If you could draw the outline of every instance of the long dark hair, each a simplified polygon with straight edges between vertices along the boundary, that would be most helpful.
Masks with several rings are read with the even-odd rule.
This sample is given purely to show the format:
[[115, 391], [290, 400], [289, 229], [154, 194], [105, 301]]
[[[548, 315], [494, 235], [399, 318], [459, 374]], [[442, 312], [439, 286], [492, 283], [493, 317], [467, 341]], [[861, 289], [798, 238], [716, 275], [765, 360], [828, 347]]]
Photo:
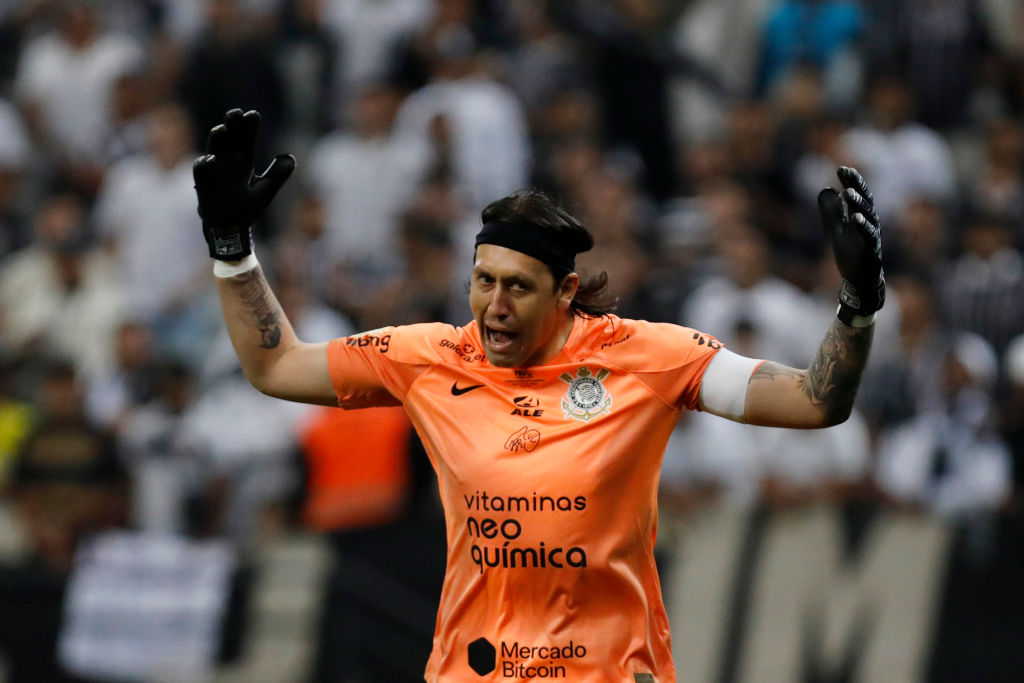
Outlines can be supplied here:
[[[523, 189], [491, 203], [482, 210], [481, 218], [483, 223], [498, 221], [510, 223], [525, 223], [548, 230], [557, 235], [559, 241], [571, 243], [576, 254], [590, 250], [594, 245], [593, 235], [578, 220], [563, 208], [547, 193], [534, 189]], [[608, 276], [605, 270], [595, 275], [580, 274], [580, 284], [570, 306], [571, 312], [582, 317], [598, 317], [614, 312], [620, 300], [608, 291]], [[556, 289], [571, 271], [548, 263]]]

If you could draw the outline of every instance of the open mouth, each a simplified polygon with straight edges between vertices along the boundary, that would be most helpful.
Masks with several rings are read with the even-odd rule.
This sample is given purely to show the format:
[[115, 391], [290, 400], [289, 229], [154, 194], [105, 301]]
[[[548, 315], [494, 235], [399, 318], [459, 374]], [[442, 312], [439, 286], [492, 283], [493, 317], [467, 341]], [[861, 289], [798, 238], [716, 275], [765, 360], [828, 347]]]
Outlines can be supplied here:
[[515, 341], [517, 337], [516, 333], [505, 330], [500, 330], [487, 326], [485, 329], [485, 340], [487, 344], [493, 351], [500, 352], [506, 351]]

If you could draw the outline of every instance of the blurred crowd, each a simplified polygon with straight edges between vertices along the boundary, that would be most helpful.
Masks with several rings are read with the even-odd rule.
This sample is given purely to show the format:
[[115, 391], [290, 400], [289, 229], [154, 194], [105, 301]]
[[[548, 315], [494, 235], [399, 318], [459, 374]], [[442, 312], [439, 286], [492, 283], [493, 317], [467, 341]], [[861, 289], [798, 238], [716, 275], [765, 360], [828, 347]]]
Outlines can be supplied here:
[[[232, 540], [241, 550], [262, 534], [303, 527], [352, 533], [401, 517], [392, 496], [383, 517], [309, 509], [322, 412], [262, 397], [242, 379], [222, 325], [190, 172], [208, 131], [233, 106], [261, 112], [258, 165], [285, 150], [298, 157], [297, 173], [256, 229], [258, 256], [301, 339], [319, 341], [389, 324], [469, 320], [465, 286], [480, 209], [489, 201], [529, 185], [549, 190], [596, 234], [597, 248], [579, 259], [584, 270], [607, 270], [623, 316], [680, 323], [714, 335], [738, 353], [807, 367], [835, 312], [838, 277], [819, 224], [815, 198], [841, 165], [857, 166], [872, 187], [881, 219], [888, 294], [854, 416], [836, 429], [808, 433], [746, 427], [698, 413], [685, 415], [667, 453], [663, 481], [665, 508], [681, 515], [711, 500], [781, 509], [826, 500], [866, 499], [955, 521], [966, 529], [973, 558], [992, 557], [997, 526], [1020, 518], [1024, 458], [1024, 9], [1013, 0], [0, 0], [0, 493], [38, 570], [66, 577], [80, 538], [113, 527]], [[426, 476], [415, 462], [400, 480]]]

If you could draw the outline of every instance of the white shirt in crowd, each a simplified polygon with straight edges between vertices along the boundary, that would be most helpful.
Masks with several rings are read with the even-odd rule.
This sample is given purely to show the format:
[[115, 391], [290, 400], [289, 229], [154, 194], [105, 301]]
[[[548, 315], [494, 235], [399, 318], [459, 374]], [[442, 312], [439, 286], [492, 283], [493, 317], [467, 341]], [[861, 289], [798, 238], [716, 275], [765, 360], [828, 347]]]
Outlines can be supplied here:
[[365, 138], [345, 132], [334, 132], [318, 141], [310, 152], [307, 177], [314, 190], [325, 201], [325, 247], [334, 259], [352, 262], [371, 261], [395, 252], [397, 247], [398, 222], [401, 212], [418, 188], [428, 169], [432, 158], [431, 148], [424, 139], [395, 133], [385, 137]]
[[395, 49], [401, 41], [426, 23], [435, 11], [434, 3], [429, 0], [327, 0], [323, 12], [323, 21], [336, 38], [337, 72], [335, 91], [341, 96], [334, 101], [337, 106], [344, 107], [343, 97], [355, 92], [365, 83], [381, 81], [387, 74]]
[[118, 77], [138, 67], [144, 56], [141, 47], [129, 37], [112, 33], [102, 34], [89, 46], [81, 50], [74, 50], [55, 31], [33, 38], [23, 49], [15, 80], [15, 92], [18, 100], [39, 104], [48, 133], [61, 147], [76, 160], [98, 160], [102, 155], [103, 143], [110, 125], [111, 88]]
[[430, 140], [430, 128], [436, 117], [444, 117], [450, 129], [453, 176], [461, 196], [476, 212], [495, 199], [505, 196], [527, 185], [530, 161], [530, 150], [525, 113], [520, 102], [510, 89], [490, 79], [476, 76], [453, 81], [440, 81], [429, 84], [408, 97], [399, 113], [397, 129], [425, 141]]
[[842, 140], [843, 147], [854, 156], [856, 166], [871, 183], [877, 212], [882, 220], [896, 221], [912, 197], [924, 196], [940, 202], [952, 199], [956, 191], [956, 179], [951, 152], [947, 143], [937, 132], [921, 124], [909, 123], [889, 132], [868, 126], [853, 128], [844, 134]]
[[729, 347], [735, 347], [737, 340], [737, 325], [744, 320], [752, 324], [757, 339], [756, 348], [734, 350], [749, 357], [769, 358], [794, 367], [806, 367], [812, 360], [825, 331], [811, 299], [794, 286], [775, 276], [766, 277], [749, 288], [741, 288], [726, 276], [716, 276], [697, 288], [685, 302], [681, 320], [686, 325], [713, 335]]
[[208, 261], [208, 253], [204, 242], [196, 237], [201, 235], [201, 221], [196, 210], [191, 158], [185, 158], [172, 169], [163, 168], [148, 156], [137, 156], [120, 161], [109, 171], [97, 200], [95, 215], [97, 225], [103, 237], [116, 239], [120, 275], [124, 293], [133, 309], [144, 316], [155, 314], [176, 297], [192, 288], [200, 265]]
[[124, 300], [109, 259], [95, 250], [77, 256], [82, 260], [81, 281], [70, 292], [61, 285], [57, 260], [53, 252], [36, 244], [19, 251], [0, 265], [0, 347], [14, 353], [30, 344], [36, 349], [70, 359], [84, 377], [93, 377], [110, 365], [114, 331], [124, 312]]
[[828, 483], [854, 483], [863, 478], [870, 465], [869, 435], [865, 420], [856, 410], [846, 422], [830, 428], [818, 430], [794, 430], [746, 425], [703, 412], [691, 412], [677, 427], [670, 438], [662, 469], [662, 485], [678, 490], [696, 486], [710, 486], [716, 489], [725, 504], [746, 509], [759, 501], [761, 481], [770, 476], [795, 490], [813, 491]]

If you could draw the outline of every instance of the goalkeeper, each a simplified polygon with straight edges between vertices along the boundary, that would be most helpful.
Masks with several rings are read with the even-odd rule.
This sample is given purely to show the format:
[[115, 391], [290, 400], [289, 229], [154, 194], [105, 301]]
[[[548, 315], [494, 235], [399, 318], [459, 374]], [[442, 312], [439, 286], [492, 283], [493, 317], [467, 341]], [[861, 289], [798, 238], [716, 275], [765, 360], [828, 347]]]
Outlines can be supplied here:
[[653, 556], [657, 518], [657, 477], [667, 440], [682, 410], [703, 410], [737, 422], [791, 428], [822, 428], [844, 421], [850, 413], [871, 343], [875, 313], [885, 302], [879, 224], [870, 191], [856, 169], [839, 168], [840, 191], [824, 188], [818, 198], [824, 229], [843, 279], [837, 314], [807, 370], [736, 355], [704, 331], [616, 317], [605, 274], [583, 279], [575, 268], [575, 256], [592, 248], [593, 238], [580, 222], [541, 192], [521, 191], [484, 208], [470, 277], [469, 302], [474, 319], [460, 327], [437, 323], [389, 327], [316, 345], [300, 342], [274, 295], [253, 252], [251, 227], [296, 166], [289, 154], [277, 157], [261, 175], [253, 172], [253, 150], [259, 114], [232, 109], [210, 133], [206, 154], [194, 162], [195, 185], [225, 321], [246, 377], [260, 391], [282, 399], [350, 408], [403, 405], [423, 442], [438, 477], [447, 530], [447, 568], [425, 680], [435, 682], [548, 678], [597, 683], [675, 680], [668, 623]]

